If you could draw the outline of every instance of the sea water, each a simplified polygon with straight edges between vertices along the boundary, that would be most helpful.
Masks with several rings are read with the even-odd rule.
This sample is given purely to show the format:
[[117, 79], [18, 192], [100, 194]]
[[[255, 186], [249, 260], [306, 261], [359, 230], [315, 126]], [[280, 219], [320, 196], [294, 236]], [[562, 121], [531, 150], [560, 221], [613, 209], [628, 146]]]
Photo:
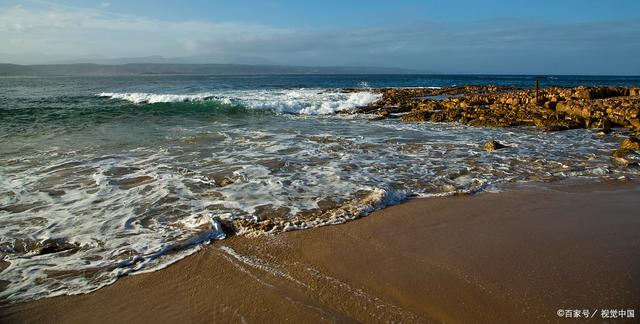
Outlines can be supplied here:
[[[539, 78], [542, 86], [611, 85], [639, 85], [637, 77], [440, 76], [410, 75], [293, 75], [289, 76], [171, 76], [0, 78], [0, 253], [7, 267], [0, 274], [3, 285], [0, 298], [12, 301], [91, 291], [115, 281], [119, 276], [158, 269], [198, 250], [205, 243], [226, 237], [223, 224], [231, 224], [238, 235], [276, 234], [284, 231], [339, 224], [414, 196], [437, 196], [501, 189], [507, 183], [522, 182], [534, 183], [583, 178], [610, 179], [636, 176], [637, 169], [618, 166], [609, 157], [625, 134], [619, 131], [604, 137], [588, 129], [549, 133], [531, 127], [505, 128], [474, 128], [457, 124], [405, 123], [395, 119], [379, 120], [348, 112], [381, 98], [376, 87], [436, 87], [473, 84], [530, 86]], [[492, 138], [510, 147], [493, 153], [484, 152], [482, 145]]]

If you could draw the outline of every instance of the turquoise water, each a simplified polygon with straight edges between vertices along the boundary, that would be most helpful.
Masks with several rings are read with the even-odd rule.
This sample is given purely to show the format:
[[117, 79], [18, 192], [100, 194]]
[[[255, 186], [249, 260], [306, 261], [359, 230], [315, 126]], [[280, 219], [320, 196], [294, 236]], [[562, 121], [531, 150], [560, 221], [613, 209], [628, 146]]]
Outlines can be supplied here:
[[[344, 222], [413, 196], [433, 196], [501, 189], [505, 183], [555, 181], [567, 179], [635, 177], [636, 170], [615, 166], [608, 157], [624, 135], [620, 132], [604, 137], [585, 129], [548, 134], [532, 128], [472, 128], [455, 124], [409, 124], [394, 120], [373, 121], [362, 115], [338, 114], [375, 101], [380, 96], [370, 90], [379, 87], [433, 87], [467, 84], [531, 85], [535, 77], [439, 76], [269, 76], [221, 77], [151, 76], [144, 77], [80, 78], [0, 78], [0, 252], [11, 265], [0, 274], [0, 279], [10, 282], [0, 297], [15, 300], [87, 292], [112, 282], [122, 275], [161, 268], [199, 249], [201, 243], [226, 237], [222, 224], [235, 224], [237, 234], [275, 233]], [[618, 85], [639, 84], [638, 79], [618, 77], [544, 77], [543, 85], [609, 84]], [[492, 137], [511, 147], [494, 153], [483, 152], [482, 144]], [[67, 247], [56, 253], [45, 253], [34, 245], [51, 239]]]

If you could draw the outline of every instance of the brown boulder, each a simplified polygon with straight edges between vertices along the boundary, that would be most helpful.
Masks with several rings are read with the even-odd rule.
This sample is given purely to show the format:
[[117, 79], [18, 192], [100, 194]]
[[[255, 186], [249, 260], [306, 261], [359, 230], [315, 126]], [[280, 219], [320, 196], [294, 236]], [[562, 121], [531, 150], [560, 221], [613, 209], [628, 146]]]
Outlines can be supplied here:
[[429, 121], [430, 119], [430, 113], [426, 111], [413, 111], [411, 112], [406, 114], [401, 117], [402, 122], [403, 121], [410, 122], [422, 122]]
[[377, 114], [379, 116], [385, 118], [389, 117], [390, 113], [390, 111], [388, 110], [379, 110]]
[[490, 152], [498, 150], [504, 148], [509, 147], [507, 146], [502, 144], [492, 139], [483, 145], [485, 146], [483, 146], [486, 151]]
[[638, 138], [634, 137], [629, 137], [622, 141], [620, 145], [620, 149], [626, 149], [636, 151], [640, 151], [640, 141]]

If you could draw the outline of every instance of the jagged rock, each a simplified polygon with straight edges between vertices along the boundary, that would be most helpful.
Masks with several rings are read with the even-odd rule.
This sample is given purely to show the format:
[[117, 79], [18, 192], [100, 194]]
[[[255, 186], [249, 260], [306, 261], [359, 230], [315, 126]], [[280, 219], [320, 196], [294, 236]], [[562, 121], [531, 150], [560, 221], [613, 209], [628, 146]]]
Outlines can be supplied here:
[[621, 87], [592, 87], [578, 86], [575, 90], [573, 97], [577, 98], [586, 99], [602, 99], [620, 96], [626, 96], [628, 92], [627, 88]]
[[401, 119], [402, 121], [413, 122], [420, 122], [429, 121], [430, 119], [430, 113], [426, 111], [414, 111], [409, 113], [402, 116]]
[[231, 179], [227, 178], [224, 178], [219, 182], [219, 186], [222, 187], [230, 185], [234, 183]]
[[387, 118], [391, 114], [389, 110], [381, 110], [379, 111], [378, 111], [377, 115], [383, 118]]
[[80, 248], [77, 244], [69, 242], [64, 239], [48, 239], [41, 242], [41, 246], [39, 254], [47, 254], [70, 250], [74, 250]]
[[629, 166], [632, 165], [638, 165], [638, 164], [640, 160], [640, 154], [637, 153], [633, 150], [625, 148], [621, 148], [613, 152], [613, 157], [615, 161], [621, 164]]
[[626, 149], [636, 151], [640, 151], [640, 141], [638, 138], [634, 137], [630, 137], [623, 140], [620, 145], [620, 149]]
[[485, 146], [483, 146], [486, 151], [490, 152], [498, 150], [504, 148], [509, 147], [507, 146], [502, 144], [492, 139], [483, 145]]

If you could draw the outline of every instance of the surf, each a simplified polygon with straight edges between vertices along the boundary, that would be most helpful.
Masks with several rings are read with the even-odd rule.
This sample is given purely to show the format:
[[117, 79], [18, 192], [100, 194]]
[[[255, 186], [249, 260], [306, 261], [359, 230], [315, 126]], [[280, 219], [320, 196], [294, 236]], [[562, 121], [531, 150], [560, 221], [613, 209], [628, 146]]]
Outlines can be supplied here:
[[255, 90], [208, 92], [189, 94], [148, 93], [136, 92], [103, 92], [96, 95], [99, 97], [126, 101], [138, 105], [168, 103], [196, 103], [211, 102], [224, 105], [245, 107], [249, 109], [271, 111], [285, 113], [307, 115], [326, 115], [350, 110], [370, 104], [380, 98], [382, 94], [365, 91], [346, 92], [338, 90], [314, 89], [292, 89], [290, 90]]

